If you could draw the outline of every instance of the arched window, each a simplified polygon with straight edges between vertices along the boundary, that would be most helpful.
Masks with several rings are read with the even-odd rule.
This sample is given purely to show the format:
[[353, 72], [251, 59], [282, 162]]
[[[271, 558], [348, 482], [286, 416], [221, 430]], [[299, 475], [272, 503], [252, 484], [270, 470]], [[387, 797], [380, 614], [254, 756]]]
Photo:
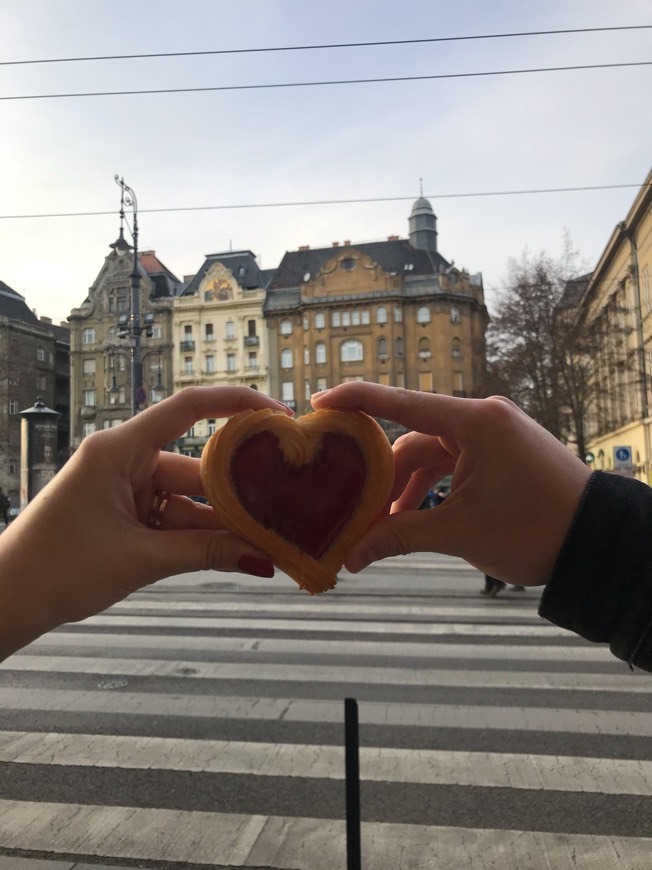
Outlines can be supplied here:
[[293, 353], [291, 349], [286, 348], [282, 350], [281, 355], [281, 368], [285, 369], [289, 369], [293, 367]]
[[290, 335], [292, 332], [292, 321], [286, 318], [280, 322], [280, 331], [281, 335]]
[[377, 344], [377, 351], [379, 359], [387, 359], [387, 341], [385, 337], [379, 337]]
[[310, 354], [308, 346], [304, 346], [304, 363], [305, 365], [309, 365], [310, 361]]
[[419, 358], [423, 359], [427, 359], [431, 357], [430, 346], [430, 342], [428, 338], [423, 337], [419, 339], [418, 348], [418, 352]]
[[429, 323], [431, 318], [430, 317], [430, 312], [428, 306], [423, 306], [418, 309], [417, 314], [417, 323]]
[[318, 342], [315, 346], [315, 360], [317, 364], [322, 364], [326, 363], [326, 345], [322, 342]]
[[455, 337], [452, 341], [452, 357], [457, 359], [461, 358], [462, 354], [461, 342], [459, 338]]
[[386, 324], [388, 319], [387, 314], [387, 310], [385, 306], [381, 306], [377, 308], [376, 315], [377, 323], [382, 324]]
[[226, 322], [226, 339], [232, 339], [236, 337], [235, 332], [235, 326], [234, 322], [230, 320]]
[[363, 346], [361, 342], [356, 340], [348, 340], [350, 341], [343, 342], [340, 349], [340, 357], [342, 362], [348, 362], [363, 361]]
[[316, 312], [315, 315], [315, 328], [320, 329], [325, 328], [325, 316], [323, 312]]
[[452, 323], [460, 323], [460, 311], [458, 307], [452, 305], [450, 312], [450, 318]]
[[403, 341], [402, 337], [397, 337], [395, 345], [395, 354], [397, 358], [403, 357]]

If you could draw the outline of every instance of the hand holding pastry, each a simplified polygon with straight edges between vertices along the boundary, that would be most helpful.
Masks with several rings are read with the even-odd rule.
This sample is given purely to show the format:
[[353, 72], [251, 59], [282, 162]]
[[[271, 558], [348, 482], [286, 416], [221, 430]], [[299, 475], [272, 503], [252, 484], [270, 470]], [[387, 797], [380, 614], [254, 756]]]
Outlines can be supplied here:
[[245, 572], [271, 577], [274, 568], [265, 553], [229, 533], [209, 506], [197, 503], [187, 496], [203, 495], [199, 460], [163, 451], [164, 446], [185, 434], [198, 419], [227, 417], [246, 409], [273, 409], [290, 414], [285, 406], [249, 388], [189, 388], [142, 412], [121, 426], [89, 435], [66, 465], [0, 536], [0, 659], [61, 623], [82, 619], [105, 609], [137, 589], [173, 574], [208, 569]]
[[[396, 477], [391, 515], [378, 521], [351, 551], [345, 565], [354, 572], [383, 557], [414, 552], [438, 552], [459, 556], [486, 574], [517, 585], [542, 584], [548, 580], [591, 473], [584, 464], [563, 445], [506, 398], [464, 399], [358, 382], [345, 384], [312, 396], [312, 405], [318, 410], [329, 408], [358, 409], [379, 418], [395, 421], [412, 431], [395, 442]], [[452, 490], [445, 502], [430, 510], [417, 510], [429, 487], [448, 474], [452, 474]]]

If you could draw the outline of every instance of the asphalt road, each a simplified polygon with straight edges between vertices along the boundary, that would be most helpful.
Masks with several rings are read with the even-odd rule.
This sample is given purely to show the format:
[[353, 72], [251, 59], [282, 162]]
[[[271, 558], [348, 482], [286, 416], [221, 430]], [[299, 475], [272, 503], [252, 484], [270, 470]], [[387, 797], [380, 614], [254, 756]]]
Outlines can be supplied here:
[[273, 581], [208, 573], [172, 578], [97, 617], [48, 635], [0, 666], [0, 865], [13, 856], [127, 864], [136, 867], [264, 867], [279, 870], [334, 870], [345, 867], [343, 700], [351, 696], [359, 703], [363, 866], [375, 870], [549, 868], [649, 870], [652, 866], [652, 716], [650, 675], [631, 672], [607, 652], [542, 621], [537, 615], [538, 590], [506, 591], [493, 600], [479, 595], [483, 577], [458, 560], [422, 554], [386, 561], [355, 578], [344, 573], [335, 591], [311, 599], [280, 574]]

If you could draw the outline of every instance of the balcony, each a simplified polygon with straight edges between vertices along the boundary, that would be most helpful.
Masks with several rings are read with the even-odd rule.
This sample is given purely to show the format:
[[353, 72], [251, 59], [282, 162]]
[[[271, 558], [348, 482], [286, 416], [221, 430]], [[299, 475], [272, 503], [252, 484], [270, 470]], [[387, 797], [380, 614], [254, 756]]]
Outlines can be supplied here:
[[260, 343], [259, 337], [254, 335], [249, 337], [249, 335], [244, 337], [244, 345], [247, 347], [258, 347]]
[[195, 351], [195, 340], [184, 340], [180, 342], [180, 349], [182, 352]]

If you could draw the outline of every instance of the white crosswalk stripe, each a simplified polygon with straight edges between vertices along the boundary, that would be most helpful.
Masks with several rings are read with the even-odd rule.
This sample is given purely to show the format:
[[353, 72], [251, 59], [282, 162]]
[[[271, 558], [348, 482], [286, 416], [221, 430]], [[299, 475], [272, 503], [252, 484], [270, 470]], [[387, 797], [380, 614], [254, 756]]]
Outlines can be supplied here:
[[[116, 860], [190, 862], [204, 866], [264, 867], [276, 870], [337, 870], [345, 867], [343, 698], [356, 697], [359, 703], [363, 865], [374, 870], [497, 870], [603, 870], [649, 870], [652, 864], [652, 710], [646, 698], [652, 687], [648, 674], [632, 673], [608, 653], [538, 619], [534, 593], [486, 601], [455, 586], [469, 572], [458, 561], [422, 556], [391, 561], [403, 578], [415, 564], [426, 579], [413, 579], [408, 590], [380, 596], [330, 593], [314, 602], [290, 587], [238, 585], [237, 574], [207, 592], [191, 586], [154, 587], [94, 618], [42, 638], [0, 666], [0, 854], [47, 854]], [[428, 594], [427, 566], [441, 574], [437, 594]]]

